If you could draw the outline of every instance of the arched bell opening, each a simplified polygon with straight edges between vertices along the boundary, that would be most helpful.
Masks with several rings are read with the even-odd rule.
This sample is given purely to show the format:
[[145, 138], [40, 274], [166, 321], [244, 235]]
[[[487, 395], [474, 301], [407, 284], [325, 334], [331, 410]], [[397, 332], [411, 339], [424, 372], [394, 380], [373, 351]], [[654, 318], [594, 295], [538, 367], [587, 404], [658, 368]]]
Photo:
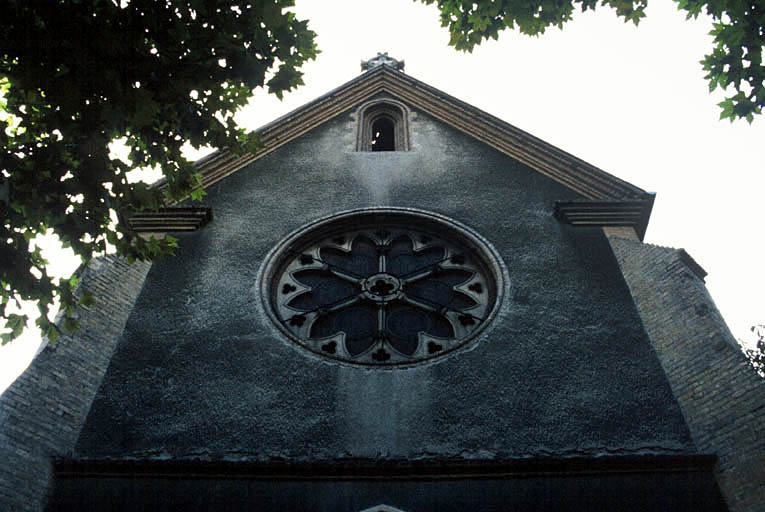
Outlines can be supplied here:
[[358, 123], [357, 146], [357, 151], [409, 151], [408, 109], [401, 103], [386, 99], [373, 101], [361, 106], [357, 114]]

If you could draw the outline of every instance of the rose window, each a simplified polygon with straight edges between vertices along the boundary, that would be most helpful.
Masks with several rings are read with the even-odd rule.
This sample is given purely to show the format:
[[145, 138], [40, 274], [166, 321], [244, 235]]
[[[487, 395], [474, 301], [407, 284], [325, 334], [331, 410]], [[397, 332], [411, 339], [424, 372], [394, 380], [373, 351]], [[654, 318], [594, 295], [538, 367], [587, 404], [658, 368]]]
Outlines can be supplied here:
[[366, 210], [341, 215], [305, 228], [285, 241], [272, 259], [267, 272], [270, 313], [282, 330], [305, 348], [328, 357], [366, 365], [406, 364], [443, 355], [465, 344], [483, 328], [493, 314], [497, 300], [497, 282], [500, 274], [485, 244], [476, 236], [446, 219], [419, 211], [389, 210]]

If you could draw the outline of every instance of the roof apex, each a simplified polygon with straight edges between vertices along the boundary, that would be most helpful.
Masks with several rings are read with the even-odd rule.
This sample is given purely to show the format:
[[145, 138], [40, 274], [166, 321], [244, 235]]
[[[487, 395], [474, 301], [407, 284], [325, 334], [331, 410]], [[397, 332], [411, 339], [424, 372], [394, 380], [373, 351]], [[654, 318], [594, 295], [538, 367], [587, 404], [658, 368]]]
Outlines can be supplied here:
[[[211, 185], [349, 109], [357, 107], [377, 94], [385, 93], [411, 107], [437, 119], [509, 156], [578, 193], [586, 200], [601, 201], [642, 201], [652, 204], [654, 195], [606, 172], [500, 119], [420, 81], [382, 62], [344, 84], [256, 130], [260, 136], [261, 148], [257, 153], [238, 156], [222, 149], [198, 161], [197, 165], [205, 186]], [[644, 229], [651, 211], [650, 206], [644, 209], [646, 217], [640, 221]]]
[[403, 71], [405, 66], [405, 60], [398, 60], [392, 57], [389, 57], [387, 52], [378, 52], [376, 57], [374, 57], [365, 61], [361, 60], [361, 70], [366, 71], [374, 68], [374, 67], [386, 65], [398, 71]]

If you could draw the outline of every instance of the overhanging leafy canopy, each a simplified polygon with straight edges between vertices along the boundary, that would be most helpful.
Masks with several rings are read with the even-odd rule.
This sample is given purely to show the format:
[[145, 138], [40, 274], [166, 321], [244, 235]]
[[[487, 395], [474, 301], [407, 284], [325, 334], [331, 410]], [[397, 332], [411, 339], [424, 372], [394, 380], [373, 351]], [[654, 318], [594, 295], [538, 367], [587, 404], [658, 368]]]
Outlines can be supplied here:
[[[253, 2], [199, 0], [92, 0], [48, 1], [10, 0], [3, 5], [3, 29], [0, 33], [0, 113], [5, 112], [5, 124], [0, 127], [0, 311], [8, 329], [2, 335], [3, 343], [19, 335], [27, 317], [9, 311], [8, 303], [20, 299], [37, 301], [42, 317], [37, 321], [44, 333], [55, 340], [58, 330], [47, 319], [48, 308], [57, 296], [65, 312], [64, 329], [75, 328], [73, 288], [76, 280], [56, 281], [47, 275], [40, 251], [29, 246], [36, 235], [51, 231], [85, 260], [111, 244], [130, 259], [147, 259], [169, 252], [176, 242], [171, 238], [142, 240], [114, 218], [188, 196], [201, 197], [199, 177], [192, 163], [181, 156], [181, 146], [186, 140], [196, 147], [207, 144], [240, 152], [255, 150], [258, 141], [236, 128], [232, 116], [259, 85], [278, 95], [302, 83], [299, 66], [316, 55], [313, 31], [286, 9], [294, 3], [290, 0], [268, 0]], [[138, 165], [160, 168], [169, 185], [161, 191], [128, 181], [127, 172]], [[130, 150], [130, 165], [110, 156], [109, 143], [123, 137]]]
[[[765, 67], [762, 62], [762, 53], [765, 46], [765, 6], [760, 0], [676, 0], [679, 9], [686, 11], [688, 19], [705, 12], [713, 19], [713, 49], [701, 62], [709, 80], [710, 91], [732, 87], [732, 92], [719, 104], [721, 111], [720, 117], [732, 120], [743, 118], [751, 122], [755, 114], [760, 114], [765, 103]], [[550, 26], [563, 27], [564, 23], [571, 20], [576, 10], [586, 11], [602, 5], [614, 9], [617, 15], [636, 24], [645, 16], [646, 0], [419, 0], [427, 4], [436, 3], [441, 13], [442, 26], [450, 28], [450, 45], [461, 51], [471, 51], [485, 39], [497, 39], [499, 31], [517, 28], [522, 34], [533, 35], [543, 34]]]

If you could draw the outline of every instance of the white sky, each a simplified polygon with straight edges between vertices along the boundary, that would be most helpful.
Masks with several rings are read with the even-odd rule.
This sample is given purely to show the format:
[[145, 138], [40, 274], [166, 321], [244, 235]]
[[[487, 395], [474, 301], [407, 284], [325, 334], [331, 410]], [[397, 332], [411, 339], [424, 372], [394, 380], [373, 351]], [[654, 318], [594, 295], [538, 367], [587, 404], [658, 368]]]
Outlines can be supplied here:
[[[750, 339], [749, 326], [765, 322], [765, 237], [763, 233], [765, 182], [765, 118], [757, 118], [754, 123], [719, 121], [719, 92], [710, 95], [699, 61], [711, 48], [709, 19], [686, 21], [683, 13], [676, 11], [674, 2], [652, 2], [640, 27], [623, 23], [608, 9], [578, 15], [562, 31], [555, 29], [536, 39], [508, 31], [466, 55], [447, 47], [448, 32], [440, 26], [437, 9], [407, 0], [299, 0], [295, 10], [299, 19], [309, 19], [322, 53], [304, 68], [306, 85], [280, 101], [259, 91], [250, 106], [236, 117], [242, 125], [253, 130], [359, 75], [359, 62], [383, 51], [406, 62], [406, 73], [500, 118], [604, 170], [657, 195], [645, 242], [686, 249], [709, 274], [706, 283], [736, 338]], [[4, 390], [30, 361], [41, 341], [31, 333], [0, 349], [0, 391]], [[48, 259], [71, 272], [78, 263], [54, 252]]]

